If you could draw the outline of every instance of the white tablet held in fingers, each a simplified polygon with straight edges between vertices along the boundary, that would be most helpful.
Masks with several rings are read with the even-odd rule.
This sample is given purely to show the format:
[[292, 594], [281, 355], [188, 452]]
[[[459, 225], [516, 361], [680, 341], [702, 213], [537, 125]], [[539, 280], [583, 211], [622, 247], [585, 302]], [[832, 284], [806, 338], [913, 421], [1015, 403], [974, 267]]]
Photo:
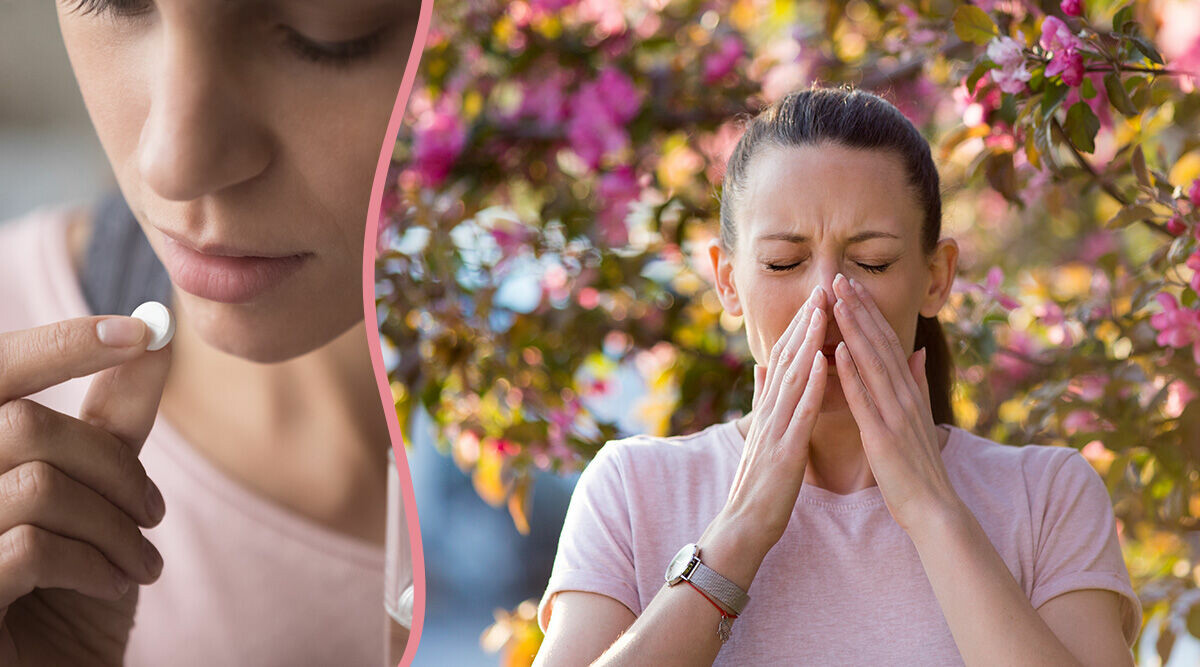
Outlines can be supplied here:
[[166, 346], [171, 340], [175, 331], [175, 323], [172, 312], [164, 305], [155, 301], [149, 301], [138, 306], [130, 316], [143, 321], [151, 331], [151, 339], [147, 346], [147, 351], [156, 351]]

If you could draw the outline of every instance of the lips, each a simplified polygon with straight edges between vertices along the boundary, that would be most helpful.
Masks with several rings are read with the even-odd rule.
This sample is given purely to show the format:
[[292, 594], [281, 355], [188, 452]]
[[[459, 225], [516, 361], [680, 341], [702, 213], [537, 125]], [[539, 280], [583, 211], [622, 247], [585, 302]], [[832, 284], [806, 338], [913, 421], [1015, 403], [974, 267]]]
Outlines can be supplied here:
[[235, 304], [251, 302], [281, 284], [294, 274], [312, 257], [312, 253], [276, 253], [242, 249], [217, 243], [196, 244], [160, 229], [163, 234], [163, 261], [174, 284], [187, 293], [212, 301]]

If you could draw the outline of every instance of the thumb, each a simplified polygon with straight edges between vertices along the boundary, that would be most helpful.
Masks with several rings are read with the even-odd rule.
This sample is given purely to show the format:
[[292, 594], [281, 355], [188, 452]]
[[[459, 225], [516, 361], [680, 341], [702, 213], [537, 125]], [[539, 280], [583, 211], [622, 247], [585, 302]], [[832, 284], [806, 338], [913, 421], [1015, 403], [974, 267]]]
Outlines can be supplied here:
[[931, 402], [926, 367], [927, 351], [927, 347], [923, 347], [910, 356], [908, 363], [911, 372], [918, 387], [920, 395], [923, 397], [925, 404], [927, 410], [931, 409]]
[[81, 408], [79, 418], [112, 434], [139, 453], [154, 423], [170, 365], [171, 345], [160, 350], [148, 353], [127, 363], [102, 371], [96, 375], [90, 386]]
[[766, 368], [756, 363], [753, 368], [754, 390], [752, 404], [752, 410], [757, 407], [761, 399], [762, 389], [765, 382]]

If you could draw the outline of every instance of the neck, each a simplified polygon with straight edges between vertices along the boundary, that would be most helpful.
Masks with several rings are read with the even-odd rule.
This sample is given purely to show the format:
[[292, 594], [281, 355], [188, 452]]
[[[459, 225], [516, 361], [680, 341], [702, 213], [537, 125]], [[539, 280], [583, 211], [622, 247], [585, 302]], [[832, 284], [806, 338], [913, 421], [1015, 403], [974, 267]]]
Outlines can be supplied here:
[[361, 322], [319, 349], [285, 362], [261, 364], [234, 357], [208, 345], [181, 318], [174, 341], [172, 366], [162, 403], [162, 413], [186, 439], [224, 471], [256, 491], [332, 527], [373, 540], [382, 540], [386, 450], [391, 445], [365, 341], [365, 325]]

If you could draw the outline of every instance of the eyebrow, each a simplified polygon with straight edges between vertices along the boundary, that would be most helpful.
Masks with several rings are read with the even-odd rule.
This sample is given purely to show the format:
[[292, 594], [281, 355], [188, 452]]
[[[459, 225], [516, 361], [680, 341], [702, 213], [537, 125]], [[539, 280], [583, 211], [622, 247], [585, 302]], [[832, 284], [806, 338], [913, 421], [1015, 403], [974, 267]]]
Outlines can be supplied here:
[[[847, 244], [853, 244], [876, 238], [890, 238], [897, 239], [901, 238], [891, 233], [875, 230], [870, 230], [857, 233], [847, 240]], [[757, 240], [776, 240], [797, 243], [803, 243], [808, 241], [810, 237], [800, 234], [782, 232], [780, 233], [772, 233], [759, 236]]]

